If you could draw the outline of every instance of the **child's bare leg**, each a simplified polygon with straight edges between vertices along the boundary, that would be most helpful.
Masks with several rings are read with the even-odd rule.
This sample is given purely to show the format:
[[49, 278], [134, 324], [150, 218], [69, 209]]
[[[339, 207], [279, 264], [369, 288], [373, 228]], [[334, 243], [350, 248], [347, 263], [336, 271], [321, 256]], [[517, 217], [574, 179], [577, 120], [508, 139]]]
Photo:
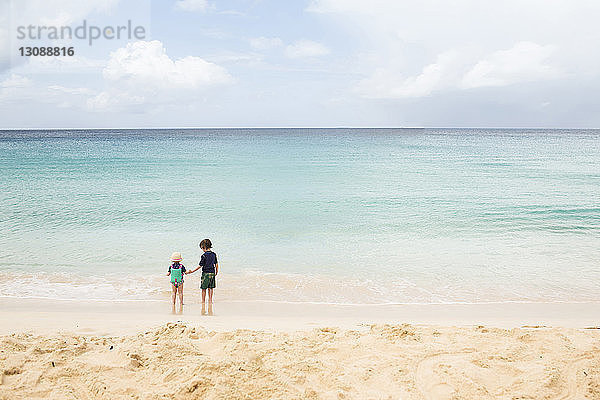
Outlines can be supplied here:
[[202, 289], [202, 307], [201, 314], [204, 315], [206, 314], [205, 307], [206, 289]]
[[175, 314], [176, 312], [175, 308], [176, 298], [177, 289], [175, 285], [173, 283], [172, 286], [172, 314]]
[[209, 315], [213, 315], [213, 311], [212, 307], [213, 303], [212, 299], [213, 297], [213, 290], [214, 289], [210, 288], [208, 290], [208, 313]]
[[182, 282], [178, 288], [178, 292], [179, 298], [180, 303], [179, 314], [182, 314], [183, 312], [183, 284]]

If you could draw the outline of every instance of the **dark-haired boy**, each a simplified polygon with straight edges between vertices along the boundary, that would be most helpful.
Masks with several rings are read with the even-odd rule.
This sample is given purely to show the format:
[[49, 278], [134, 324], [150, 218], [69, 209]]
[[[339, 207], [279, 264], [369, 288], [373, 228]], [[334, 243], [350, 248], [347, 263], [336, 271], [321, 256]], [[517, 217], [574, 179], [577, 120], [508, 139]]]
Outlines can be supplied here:
[[210, 239], [205, 239], [200, 242], [200, 247], [204, 252], [201, 257], [199, 264], [197, 268], [188, 273], [192, 273], [202, 268], [201, 284], [200, 287], [202, 290], [202, 315], [206, 315], [205, 306], [206, 293], [208, 290], [208, 315], [213, 315], [212, 301], [213, 297], [213, 290], [216, 286], [216, 276], [218, 273], [218, 264], [217, 255], [211, 250], [212, 246]]

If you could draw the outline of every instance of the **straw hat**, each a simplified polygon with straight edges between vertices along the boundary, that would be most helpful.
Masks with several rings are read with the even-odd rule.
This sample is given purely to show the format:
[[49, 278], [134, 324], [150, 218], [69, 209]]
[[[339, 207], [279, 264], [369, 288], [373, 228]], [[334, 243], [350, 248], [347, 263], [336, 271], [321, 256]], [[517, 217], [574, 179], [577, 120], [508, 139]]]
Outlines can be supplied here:
[[182, 257], [180, 252], [173, 252], [171, 256], [170, 260], [174, 262], [178, 262], [182, 260]]

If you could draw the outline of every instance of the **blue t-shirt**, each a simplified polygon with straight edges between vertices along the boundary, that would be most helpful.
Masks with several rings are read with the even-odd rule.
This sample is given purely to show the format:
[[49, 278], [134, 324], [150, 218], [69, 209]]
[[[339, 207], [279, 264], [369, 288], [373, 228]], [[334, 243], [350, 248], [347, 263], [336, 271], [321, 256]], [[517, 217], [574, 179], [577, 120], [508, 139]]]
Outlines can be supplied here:
[[215, 273], [215, 266], [218, 262], [217, 260], [217, 256], [214, 252], [210, 251], [206, 251], [201, 257], [199, 264], [202, 268], [202, 272], [205, 273]]

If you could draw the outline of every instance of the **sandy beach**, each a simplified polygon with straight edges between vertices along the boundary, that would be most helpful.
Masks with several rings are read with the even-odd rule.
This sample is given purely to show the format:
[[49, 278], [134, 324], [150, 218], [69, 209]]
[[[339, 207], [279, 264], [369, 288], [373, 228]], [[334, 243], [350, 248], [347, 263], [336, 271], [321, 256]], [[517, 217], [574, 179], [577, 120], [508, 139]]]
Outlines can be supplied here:
[[170, 315], [165, 304], [158, 302], [84, 302], [2, 299], [0, 317], [0, 365], [2, 372], [0, 399], [57, 399], [254, 399], [258, 398], [303, 399], [600, 399], [600, 333], [594, 322], [600, 320], [598, 304], [523, 304], [344, 306], [315, 304], [257, 303], [217, 303], [215, 317], [201, 317], [198, 304], [189, 304], [184, 315]]

